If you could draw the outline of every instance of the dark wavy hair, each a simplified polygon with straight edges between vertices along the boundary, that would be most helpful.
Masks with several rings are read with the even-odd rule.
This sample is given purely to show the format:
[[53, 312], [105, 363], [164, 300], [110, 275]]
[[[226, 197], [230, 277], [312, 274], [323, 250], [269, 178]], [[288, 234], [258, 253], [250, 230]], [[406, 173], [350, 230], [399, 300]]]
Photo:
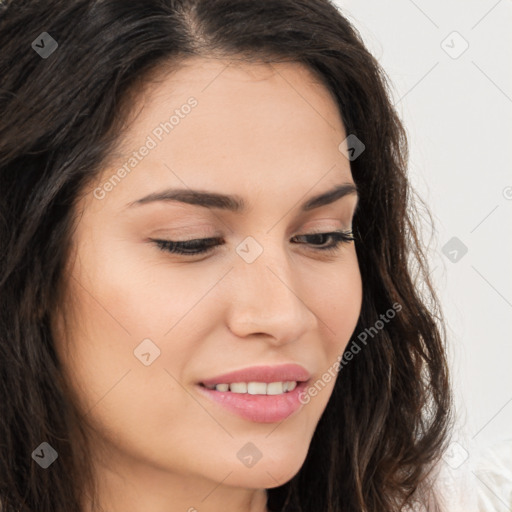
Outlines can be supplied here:
[[[4, 512], [67, 512], [79, 510], [85, 496], [94, 500], [94, 485], [82, 418], [55, 351], [51, 323], [63, 298], [76, 201], [116, 150], [138, 94], [160, 70], [172, 71], [182, 60], [195, 56], [268, 63], [300, 62], [316, 74], [336, 100], [347, 134], [355, 134], [365, 145], [365, 151], [350, 164], [360, 197], [353, 225], [363, 286], [362, 310], [354, 334], [365, 331], [397, 302], [401, 312], [375, 333], [355, 360], [343, 366], [331, 397], [317, 426], [304, 465], [289, 482], [268, 490], [268, 508], [273, 512], [392, 512], [423, 504], [431, 510], [439, 507], [432, 490], [433, 474], [452, 427], [452, 398], [445, 351], [446, 329], [436, 292], [429, 280], [429, 269], [417, 219], [420, 205], [432, 216], [407, 179], [407, 134], [393, 106], [390, 83], [380, 65], [364, 46], [361, 36], [330, 0], [8, 0], [0, 5], [0, 336], [0, 505]], [[58, 452], [58, 463], [43, 471], [31, 456], [44, 439]], [[44, 32], [49, 33], [59, 46], [48, 58], [42, 58], [30, 45]]]

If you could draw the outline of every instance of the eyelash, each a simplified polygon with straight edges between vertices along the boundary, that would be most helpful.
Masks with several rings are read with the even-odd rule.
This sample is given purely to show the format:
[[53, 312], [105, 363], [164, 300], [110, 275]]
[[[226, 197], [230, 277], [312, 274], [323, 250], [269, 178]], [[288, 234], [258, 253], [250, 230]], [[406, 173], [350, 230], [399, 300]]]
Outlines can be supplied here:
[[[208, 252], [213, 248], [219, 245], [224, 245], [217, 243], [223, 239], [217, 238], [205, 238], [203, 239], [195, 239], [187, 241], [152, 240], [160, 249], [167, 252], [185, 255], [196, 255]], [[326, 253], [336, 253], [340, 248], [340, 244], [345, 243], [349, 243], [355, 240], [352, 230], [346, 231], [337, 231], [322, 233], [314, 233], [302, 235], [297, 235], [293, 238], [323, 237], [326, 236], [332, 239], [331, 245], [321, 246], [314, 247], [314, 250], [320, 251]]]

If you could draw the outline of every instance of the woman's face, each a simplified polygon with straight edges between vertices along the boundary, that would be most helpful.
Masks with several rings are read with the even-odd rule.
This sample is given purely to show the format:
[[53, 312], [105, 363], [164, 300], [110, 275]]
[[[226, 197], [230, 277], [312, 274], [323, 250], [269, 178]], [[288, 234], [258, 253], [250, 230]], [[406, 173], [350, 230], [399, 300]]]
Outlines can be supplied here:
[[[331, 252], [320, 248], [336, 244], [336, 238], [309, 235], [350, 230], [357, 201], [356, 193], [341, 195], [302, 208], [311, 198], [353, 182], [349, 162], [338, 147], [347, 136], [334, 101], [326, 89], [300, 64], [236, 64], [221, 60], [194, 59], [149, 87], [123, 141], [123, 149], [80, 201], [68, 281], [67, 320], [69, 327], [67, 338], [59, 326], [58, 353], [78, 395], [85, 418], [93, 425], [97, 455], [102, 452], [102, 482], [114, 482], [114, 473], [124, 477], [125, 495], [147, 493], [155, 503], [169, 493], [181, 504], [207, 511], [224, 492], [277, 487], [293, 477], [304, 462], [313, 433], [331, 395], [335, 380], [322, 375], [332, 370], [354, 331], [361, 308], [362, 286], [354, 242], [341, 241]], [[300, 365], [309, 377], [306, 389], [317, 383], [318, 391], [299, 401], [297, 390], [284, 393], [279, 384], [267, 387], [271, 395], [263, 396], [265, 386], [250, 385], [249, 394], [207, 390], [199, 384], [225, 373], [257, 366], [276, 367], [285, 364]], [[153, 240], [181, 241], [212, 238], [214, 245], [201, 254], [170, 253]], [[278, 371], [237, 378], [234, 382], [271, 382], [304, 380], [304, 376], [282, 373]], [[193, 191], [230, 197], [234, 199], [203, 198], [200, 205]], [[180, 189], [183, 197], [160, 199], [156, 196]], [[234, 405], [227, 407], [211, 396], [215, 395]]]

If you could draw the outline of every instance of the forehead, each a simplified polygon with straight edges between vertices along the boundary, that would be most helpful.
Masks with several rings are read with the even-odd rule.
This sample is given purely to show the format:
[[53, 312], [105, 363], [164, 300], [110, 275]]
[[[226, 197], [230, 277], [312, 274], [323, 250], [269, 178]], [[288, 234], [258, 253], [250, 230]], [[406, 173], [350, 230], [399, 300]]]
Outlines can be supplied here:
[[[186, 118], [186, 123], [180, 123], [180, 129], [173, 130], [173, 139], [198, 139], [206, 134], [219, 141], [223, 135], [246, 135], [248, 130], [262, 139], [274, 137], [279, 130], [285, 129], [293, 136], [314, 140], [331, 136], [336, 142], [345, 130], [335, 101], [330, 92], [313, 72], [303, 65], [295, 62], [281, 63], [255, 63], [233, 60], [190, 58], [181, 62], [171, 70], [164, 66], [146, 82], [133, 111], [128, 130], [123, 138], [125, 148], [142, 134], [150, 133], [158, 124], [170, 118], [173, 113], [179, 113], [189, 98], [194, 97], [198, 104], [191, 112], [180, 115], [180, 121]], [[284, 143], [281, 137], [277, 143]]]
[[156, 184], [214, 189], [232, 185], [240, 195], [268, 186], [278, 191], [301, 195], [329, 173], [330, 182], [351, 179], [350, 164], [337, 148], [346, 135], [337, 105], [330, 92], [308, 68], [298, 63], [251, 63], [235, 60], [193, 58], [185, 60], [172, 70], [164, 68], [145, 83], [128, 123], [127, 128], [103, 178], [107, 177], [151, 140], [151, 148], [136, 164], [123, 184], [123, 198], [153, 192]]

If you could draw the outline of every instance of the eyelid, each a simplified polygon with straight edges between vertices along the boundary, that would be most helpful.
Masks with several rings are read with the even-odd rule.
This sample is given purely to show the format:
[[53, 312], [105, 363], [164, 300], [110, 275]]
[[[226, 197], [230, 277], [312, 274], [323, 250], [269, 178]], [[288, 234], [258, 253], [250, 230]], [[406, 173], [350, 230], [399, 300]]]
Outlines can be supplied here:
[[349, 214], [344, 210], [334, 212], [328, 216], [324, 215], [320, 217], [311, 216], [311, 217], [304, 219], [299, 223], [294, 223], [287, 231], [288, 236], [293, 234], [321, 230], [321, 232], [341, 230], [346, 230], [351, 228], [354, 220], [354, 215]]
[[[183, 232], [178, 229], [168, 230], [159, 230], [147, 239], [151, 241], [157, 240], [162, 241], [167, 241], [177, 243], [184, 243], [207, 239], [225, 239], [225, 234], [217, 229], [209, 230], [207, 225], [199, 226], [198, 229], [186, 229]], [[333, 226], [318, 225], [309, 228], [297, 229], [289, 234], [288, 237], [319, 234], [323, 234], [331, 232], [345, 232], [353, 230], [352, 223], [353, 219], [351, 218], [348, 224], [339, 225], [340, 219], [318, 219], [319, 221], [326, 220], [331, 221], [335, 220], [337, 225]]]
[[301, 230], [298, 234], [303, 235], [324, 234], [330, 232], [341, 232], [352, 231], [352, 223], [348, 226], [336, 227], [330, 227], [332, 228], [321, 226], [323, 227], [315, 227], [308, 229]]
[[185, 241], [191, 239], [222, 237], [223, 233], [217, 229], [214, 228], [210, 225], [187, 226], [169, 229], [161, 229], [151, 232], [150, 238], [155, 238]]
[[[209, 240], [216, 239], [221, 240], [226, 237], [220, 232], [216, 231], [211, 233], [195, 233], [189, 236], [185, 234], [177, 235], [173, 235], [167, 232], [165, 234], [148, 237], [148, 240], [155, 241], [155, 240], [172, 242], [177, 243], [183, 243], [201, 240]], [[353, 231], [352, 224], [351, 222], [349, 226], [335, 227], [330, 227], [322, 226], [299, 230], [291, 236], [303, 236], [319, 234], [324, 234], [332, 232], [337, 232], [344, 233]]]

